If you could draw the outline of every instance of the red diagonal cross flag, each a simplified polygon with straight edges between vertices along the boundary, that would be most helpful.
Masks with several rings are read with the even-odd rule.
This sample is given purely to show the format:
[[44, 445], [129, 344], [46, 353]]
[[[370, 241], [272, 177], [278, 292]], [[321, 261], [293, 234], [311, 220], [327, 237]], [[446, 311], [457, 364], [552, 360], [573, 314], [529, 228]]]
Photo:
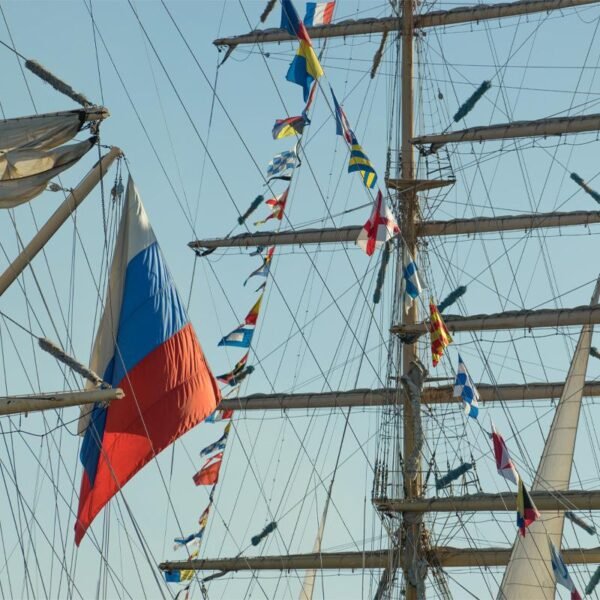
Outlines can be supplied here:
[[374, 204], [373, 211], [369, 219], [362, 228], [357, 240], [357, 245], [363, 249], [368, 256], [372, 255], [376, 249], [395, 236], [400, 233], [400, 229], [391, 211], [383, 201], [383, 196], [381, 191], [379, 190]]

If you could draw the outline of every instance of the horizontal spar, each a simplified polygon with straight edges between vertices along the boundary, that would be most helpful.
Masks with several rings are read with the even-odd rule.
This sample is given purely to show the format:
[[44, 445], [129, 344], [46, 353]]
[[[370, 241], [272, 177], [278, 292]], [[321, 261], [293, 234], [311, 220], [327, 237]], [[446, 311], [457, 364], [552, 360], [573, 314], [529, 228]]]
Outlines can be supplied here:
[[[465, 317], [454, 315], [444, 315], [444, 321], [451, 332], [520, 329], [573, 326], [600, 323], [600, 305], [560, 309], [548, 309], [513, 311], [493, 314], [484, 314]], [[421, 323], [395, 325], [390, 329], [393, 333], [410, 337], [423, 335], [429, 330], [426, 321]]]
[[[490, 494], [475, 494], [463, 496], [449, 497], [423, 498], [414, 500], [396, 499], [374, 499], [373, 502], [377, 509], [383, 512], [414, 512], [418, 513], [433, 512], [501, 511], [516, 511], [516, 493], [507, 492]], [[556, 511], [561, 510], [600, 510], [600, 491], [588, 491], [570, 490], [568, 491], [533, 491], [529, 492], [538, 510]]]
[[[282, 571], [286, 570], [327, 569], [383, 569], [389, 567], [392, 561], [392, 552], [387, 550], [373, 550], [363, 552], [321, 553], [255, 557], [244, 557], [217, 559], [207, 559], [163, 562], [158, 566], [162, 570], [188, 569], [200, 571], [219, 571], [232, 572], [236, 571], [275, 570]], [[511, 553], [511, 548], [491, 548], [471, 549], [447, 547], [438, 547], [431, 550], [425, 555], [429, 562], [444, 567], [502, 566], [507, 564]], [[561, 550], [562, 557], [567, 564], [575, 564], [600, 563], [600, 548], [574, 548]]]
[[61, 392], [21, 396], [0, 397], [0, 415], [5, 415], [32, 412], [91, 404], [98, 402], [108, 402], [125, 397], [123, 391], [119, 388], [111, 388], [109, 389], [97, 389], [73, 392]]
[[438, 148], [448, 143], [471, 142], [479, 142], [491, 140], [498, 140], [528, 137], [541, 137], [588, 132], [600, 131], [600, 114], [587, 115], [571, 117], [558, 117], [527, 121], [518, 121], [496, 125], [476, 127], [440, 134], [425, 135], [414, 138], [410, 141], [415, 145], [420, 146], [432, 145]]
[[[600, 222], [600, 211], [572, 211], [491, 217], [484, 217], [469, 219], [457, 219], [446, 221], [428, 221], [420, 222], [417, 227], [417, 236], [422, 237], [454, 235], [549, 228], [594, 224]], [[356, 225], [337, 228], [305, 229], [270, 232], [247, 233], [229, 237], [193, 241], [188, 244], [192, 249], [207, 249], [232, 247], [245, 248], [260, 246], [300, 245], [355, 242], [363, 226]]]
[[[466, 23], [570, 8], [596, 3], [596, 0], [524, 0], [519, 2], [459, 7], [449, 10], [432, 11], [425, 14], [414, 16], [414, 27], [417, 29]], [[347, 20], [333, 24], [307, 28], [311, 39], [319, 39], [394, 32], [401, 32], [403, 19], [394, 17]], [[294, 39], [287, 31], [277, 28], [257, 30], [241, 35], [216, 39], [213, 44], [219, 47], [225, 46], [234, 47], [238, 45], [290, 41]]]
[[[362, 389], [334, 392], [294, 394], [257, 394], [231, 399], [224, 399], [219, 406], [221, 409], [242, 410], [277, 410], [364, 407], [381, 406], [395, 404], [398, 400], [398, 391], [394, 388]], [[495, 385], [481, 384], [477, 386], [481, 402], [540, 400], [559, 398], [564, 387], [564, 382], [555, 382], [551, 383], [535, 383], [526, 385], [510, 384]], [[421, 400], [423, 404], [443, 404], [463, 402], [461, 398], [452, 398], [453, 386], [423, 388]], [[585, 384], [583, 396], [600, 396], [600, 382], [591, 381]]]

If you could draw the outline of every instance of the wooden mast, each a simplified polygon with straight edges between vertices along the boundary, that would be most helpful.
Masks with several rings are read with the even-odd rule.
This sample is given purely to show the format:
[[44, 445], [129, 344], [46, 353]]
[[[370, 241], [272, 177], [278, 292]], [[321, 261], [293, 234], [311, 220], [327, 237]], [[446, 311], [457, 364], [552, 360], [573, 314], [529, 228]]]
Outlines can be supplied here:
[[[401, 61], [401, 178], [405, 181], [411, 181], [415, 179], [414, 149], [412, 144], [414, 119], [413, 108], [413, 15], [414, 9], [413, 0], [403, 0], [401, 40], [402, 46]], [[404, 513], [400, 538], [401, 563], [406, 600], [418, 600], [424, 592], [424, 582], [427, 571], [419, 567], [424, 563], [421, 559], [422, 513], [412, 514]], [[417, 446], [415, 420], [420, 418], [420, 408], [406, 392], [398, 396], [403, 398], [404, 405], [403, 416], [403, 460], [399, 463], [404, 465], [403, 480], [405, 497], [409, 502], [422, 495], [422, 485], [420, 451], [414, 451]], [[417, 255], [417, 241], [418, 199], [415, 187], [411, 186], [399, 193], [402, 235], [405, 243], [403, 252], [408, 250], [415, 259]], [[403, 344], [402, 349], [402, 370], [404, 377], [408, 376], [413, 364], [417, 359], [416, 344]], [[403, 311], [405, 323], [409, 326], [418, 322], [418, 302], [413, 302], [408, 311]], [[393, 585], [394, 577], [387, 576], [388, 586]], [[400, 296], [397, 300], [397, 306], [403, 306]], [[398, 293], [402, 295], [401, 286], [397, 286]], [[408, 458], [414, 456], [415, 460], [409, 463]], [[396, 568], [393, 563], [389, 569]], [[403, 386], [399, 379], [398, 385]], [[409, 468], [415, 469], [409, 473]]]
[[[403, 398], [403, 498], [373, 499], [379, 511], [400, 514], [403, 521], [391, 551], [294, 555], [268, 557], [181, 561], [160, 564], [160, 569], [192, 569], [233, 571], [242, 569], [371, 568], [384, 569], [376, 597], [387, 597], [394, 582], [393, 572], [399, 567], [403, 570], [406, 600], [417, 600], [425, 596], [426, 564], [434, 564], [447, 567], [506, 565], [511, 549], [459, 549], [460, 558], [456, 559], [455, 549], [433, 548], [424, 543], [423, 514], [430, 511], [446, 512], [503, 510], [514, 505], [514, 495], [483, 494], [438, 499], [423, 497], [419, 445], [420, 403], [451, 402], [448, 387], [418, 390], [425, 373], [417, 358], [416, 344], [405, 336], [417, 337], [426, 331], [425, 323], [420, 322], [416, 303], [391, 330], [404, 338], [398, 385], [411, 387], [412, 399], [403, 389], [359, 390], [326, 394], [263, 395], [226, 401], [228, 408], [247, 410], [252, 408], [271, 409], [382, 405], [392, 403], [395, 398]], [[401, 158], [400, 187], [387, 186], [396, 189], [404, 246], [416, 258], [418, 237], [428, 235], [452, 235], [584, 224], [598, 221], [597, 215], [565, 213], [568, 222], [560, 222], [560, 213], [543, 213], [455, 220], [450, 222], [420, 222], [416, 185], [405, 185], [416, 181], [414, 146], [434, 145], [431, 151], [446, 143], [569, 134], [600, 130], [600, 115], [559, 118], [466, 129], [461, 131], [415, 138], [413, 130], [413, 39], [415, 29], [473, 22], [591, 4], [595, 0], [522, 0], [512, 3], [460, 8], [414, 15], [413, 0], [404, 0], [402, 17], [347, 22], [309, 29], [314, 39], [389, 31], [400, 32], [402, 48], [401, 71]], [[446, 318], [449, 327], [457, 331], [543, 327], [557, 327], [600, 322], [600, 305], [563, 310], [535, 310]], [[357, 227], [245, 235], [224, 240], [199, 240], [190, 244], [194, 248], [283, 244], [336, 243], [354, 240]], [[557, 396], [562, 383], [525, 386], [489, 386], [490, 400], [532, 400]], [[600, 505], [600, 492], [566, 491], [536, 496], [536, 502], [557, 510], [569, 510], [577, 505], [591, 510]], [[231, 49], [241, 44], [282, 41], [292, 39], [285, 31], [272, 29], [214, 41]], [[562, 552], [566, 562], [594, 562], [600, 554], [600, 548], [589, 552], [572, 549]], [[406, 472], [406, 458], [417, 456], [410, 475]], [[415, 366], [422, 376], [414, 377]]]

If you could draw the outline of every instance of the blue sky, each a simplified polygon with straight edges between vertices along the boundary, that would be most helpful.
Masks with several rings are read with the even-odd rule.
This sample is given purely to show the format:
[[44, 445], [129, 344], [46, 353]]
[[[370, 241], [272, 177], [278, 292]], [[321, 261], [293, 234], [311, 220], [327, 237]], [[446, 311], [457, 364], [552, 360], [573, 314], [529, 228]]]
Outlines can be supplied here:
[[[158, 1], [134, 4], [153, 46], [148, 42], [127, 2], [93, 2], [93, 15], [111, 56], [94, 30], [85, 2], [4, 2], [0, 39], [45, 66], [112, 112], [101, 131], [101, 143], [122, 147], [162, 247], [214, 372], [228, 371], [242, 353], [216, 347], [218, 340], [240, 322], [256, 298], [253, 285], [241, 283], [259, 263], [242, 252], [217, 253], [197, 262], [186, 244], [194, 238], [222, 236], [233, 230], [236, 218], [263, 189], [262, 173], [272, 156], [292, 145], [288, 140], [273, 141], [270, 132], [275, 119], [299, 114], [303, 106], [300, 88], [284, 81], [293, 45], [238, 49], [215, 74], [220, 55], [210, 42], [219, 35], [242, 33], [255, 26], [265, 2], [171, 2], [167, 3], [207, 80]], [[222, 425], [201, 425], [137, 476], [119, 500], [95, 522], [94, 534], [106, 546], [111, 573], [106, 579], [98, 551], [88, 538], [75, 553], [71, 533], [80, 474], [73, 421], [77, 410], [67, 409], [64, 414], [4, 419], [3, 475], [7, 478], [2, 523], [6, 581], [0, 591], [5, 597], [65, 597], [66, 572], [73, 573], [77, 597], [161, 597], [151, 564], [166, 558], [184, 558], [172, 549], [172, 537], [193, 531], [209, 494], [190, 480], [201, 463], [198, 451], [221, 435]], [[493, 87], [460, 127], [555, 115], [595, 113], [600, 97], [596, 77], [600, 55], [596, 41], [597, 7], [556, 14], [428, 31], [419, 41], [416, 56], [417, 132], [445, 130], [459, 104], [486, 78]], [[393, 290], [389, 275], [382, 303], [374, 309], [371, 300], [377, 264], [351, 245], [344, 249], [328, 247], [278, 250], [253, 349], [256, 371], [241, 392], [312, 391], [386, 386], [388, 333]], [[273, 518], [279, 529], [255, 553], [310, 552], [341, 439], [344, 417], [339, 411], [250, 414], [237, 416], [202, 556], [234, 556]], [[463, 305], [451, 309], [469, 314], [532, 307], [574, 306], [588, 302], [598, 270], [594, 263], [595, 228], [569, 230], [432, 240], [420, 259], [428, 290], [440, 299], [460, 283], [469, 286]], [[595, 133], [571, 138], [455, 146], [439, 154], [442, 167], [452, 166], [458, 182], [449, 192], [422, 200], [423, 217], [438, 219], [549, 210], [593, 210], [596, 204], [568, 178], [572, 169], [591, 182], [598, 173]], [[83, 362], [88, 359], [98, 316], [98, 283], [103, 262], [102, 196], [98, 189], [37, 259], [30, 274], [3, 296], [1, 310], [35, 332], [58, 340]], [[389, 43], [377, 79], [367, 76], [380, 37], [330, 40], [323, 59], [327, 82], [335, 89], [362, 144], [383, 180], [388, 142], [395, 163], [397, 111], [394, 45]], [[287, 217], [295, 227], [363, 223], [370, 209], [339, 215], [370, 200], [359, 179], [346, 173], [347, 151], [335, 135], [329, 105], [318, 95], [305, 141], [305, 160], [291, 186]], [[376, 409], [352, 411], [323, 541], [324, 551], [385, 547], [385, 533], [369, 503], [382, 416]], [[565, 376], [576, 330], [563, 337], [548, 332], [457, 336], [456, 344], [477, 381], [560, 380]], [[438, 468], [444, 470], [474, 456], [482, 489], [492, 492], [506, 489], [494, 474], [486, 436], [454, 406], [436, 409], [425, 421], [428, 458], [435, 449]], [[5, 391], [12, 394], [77, 386], [14, 325], [0, 324]], [[550, 403], [540, 403], [535, 409], [488, 407], [480, 419], [486, 428], [491, 417], [514, 443], [516, 460], [531, 477], [551, 415]], [[27, 73], [26, 78], [35, 107], [13, 53], [2, 48], [2, 110], [6, 117], [71, 108], [73, 104]], [[211, 598], [297, 598], [303, 573], [266, 573], [257, 580], [244, 573], [211, 583]], [[317, 582], [315, 599], [371, 597], [378, 574], [331, 572]], [[578, 484], [596, 488], [600, 476], [592, 460], [598, 445], [591, 428], [595, 403], [587, 399], [577, 461]], [[19, 234], [25, 241], [56, 206], [60, 197], [48, 193], [14, 212]], [[502, 513], [497, 524], [481, 521], [470, 525], [474, 540], [510, 544], [513, 513]], [[341, 0], [336, 18], [388, 15], [387, 2]], [[2, 266], [17, 252], [14, 230], [7, 214], [3, 219]], [[476, 574], [466, 579], [476, 597], [491, 597], [495, 578]], [[437, 522], [439, 543], [465, 546], [464, 532]], [[61, 179], [66, 187], [73, 186], [97, 158], [90, 155]], [[114, 170], [105, 178], [104, 211], [113, 219], [116, 212], [108, 193], [113, 184]], [[453, 350], [433, 375], [452, 377], [457, 352]], [[129, 509], [148, 544], [146, 557], [132, 526]], [[566, 530], [573, 546], [589, 542]], [[266, 25], [278, 25], [277, 8]], [[589, 378], [597, 376], [597, 365], [590, 363]], [[450, 573], [464, 585], [466, 575]], [[454, 493], [476, 491], [474, 484]], [[428, 361], [425, 341], [419, 351]]]

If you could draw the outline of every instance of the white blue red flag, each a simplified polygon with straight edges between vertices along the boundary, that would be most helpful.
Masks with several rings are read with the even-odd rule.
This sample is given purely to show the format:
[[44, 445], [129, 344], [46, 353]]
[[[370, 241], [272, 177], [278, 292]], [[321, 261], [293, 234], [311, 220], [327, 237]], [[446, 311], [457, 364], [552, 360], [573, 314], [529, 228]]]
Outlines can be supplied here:
[[218, 346], [226, 346], [246, 348], [250, 347], [255, 327], [253, 326], [240, 325], [240, 326], [225, 336], [219, 341]]
[[472, 380], [460, 355], [458, 357], [458, 368], [455, 383], [453, 397], [460, 397], [463, 401], [466, 414], [472, 418], [477, 418], [479, 411], [478, 402], [479, 398], [479, 394]]
[[85, 432], [80, 454], [83, 470], [74, 540], [78, 546], [95, 517], [114, 495], [145, 465], [179, 437], [211, 414], [220, 400], [217, 384], [209, 368], [168, 269], [133, 181], [130, 176], [112, 263], [105, 306], [94, 345], [90, 367], [108, 383], [124, 390], [125, 397], [109, 405], [95, 404], [92, 410], [83, 411], [79, 425], [80, 434]]
[[578, 591], [559, 552], [548, 537], [549, 548], [550, 546], [551, 563], [553, 572], [556, 582], [569, 590], [571, 594], [571, 600], [582, 600], [581, 596]]
[[511, 459], [509, 451], [503, 438], [495, 429], [495, 428], [492, 424], [492, 439], [497, 470], [500, 475], [506, 479], [516, 484], [519, 482], [519, 476], [515, 467]]
[[335, 1], [329, 2], [306, 2], [306, 13], [303, 21], [305, 25], [309, 27], [329, 24], [331, 23], [335, 6]]

